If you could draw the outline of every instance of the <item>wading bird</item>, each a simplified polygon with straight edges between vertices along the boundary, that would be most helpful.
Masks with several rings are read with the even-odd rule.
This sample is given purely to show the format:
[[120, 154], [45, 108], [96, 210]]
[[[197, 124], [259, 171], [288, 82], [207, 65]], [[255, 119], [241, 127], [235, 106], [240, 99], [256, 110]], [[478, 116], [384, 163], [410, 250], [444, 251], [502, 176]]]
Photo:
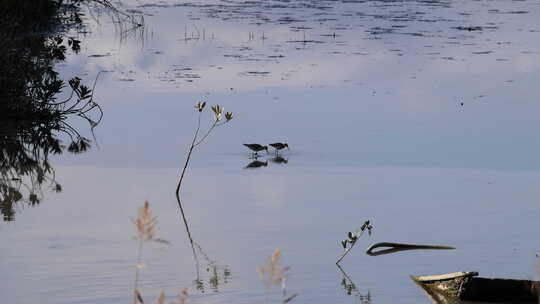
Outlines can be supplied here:
[[271, 146], [276, 149], [276, 154], [278, 153], [278, 149], [279, 150], [286, 148], [290, 150], [288, 144], [286, 143], [281, 143], [277, 142], [279, 143], [274, 143], [268, 144]]
[[266, 151], [268, 155], [268, 148], [269, 147], [258, 144], [245, 144], [243, 145], [247, 147], [251, 150], [254, 151], [253, 154], [253, 156], [257, 156], [257, 152], [264, 150], [266, 150]]

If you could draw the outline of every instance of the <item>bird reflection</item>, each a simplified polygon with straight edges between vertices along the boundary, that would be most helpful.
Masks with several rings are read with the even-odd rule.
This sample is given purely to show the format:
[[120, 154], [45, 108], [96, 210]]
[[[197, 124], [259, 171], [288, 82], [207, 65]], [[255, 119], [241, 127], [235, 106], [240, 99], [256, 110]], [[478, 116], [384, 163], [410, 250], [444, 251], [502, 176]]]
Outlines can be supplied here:
[[278, 155], [279, 156], [273, 157], [275, 158], [270, 159], [273, 163], [280, 164], [286, 164], [288, 163], [288, 159], [286, 159]]
[[336, 265], [343, 276], [343, 277], [340, 283], [343, 287], [347, 295], [355, 297], [356, 301], [357, 299], [359, 304], [371, 304], [371, 295], [369, 291], [365, 294], [360, 293], [355, 284], [339, 264]]
[[268, 146], [265, 146], [257, 144], [243, 144], [247, 147], [253, 151], [253, 152], [250, 158], [251, 162], [242, 168], [245, 169], [252, 169], [264, 167], [267, 167], [269, 161], [275, 164], [288, 164], [288, 158], [284, 158], [284, 157], [280, 155], [278, 151], [285, 148], [289, 149], [288, 143], [281, 143], [279, 142], [275, 143], [268, 144], [274, 148], [276, 153], [272, 158], [269, 154], [264, 161], [260, 161], [257, 152], [264, 150], [266, 150], [268, 155]]
[[262, 162], [263, 161], [254, 160], [244, 167], [244, 169], [252, 169], [256, 168], [265, 167], [268, 165], [268, 161]]

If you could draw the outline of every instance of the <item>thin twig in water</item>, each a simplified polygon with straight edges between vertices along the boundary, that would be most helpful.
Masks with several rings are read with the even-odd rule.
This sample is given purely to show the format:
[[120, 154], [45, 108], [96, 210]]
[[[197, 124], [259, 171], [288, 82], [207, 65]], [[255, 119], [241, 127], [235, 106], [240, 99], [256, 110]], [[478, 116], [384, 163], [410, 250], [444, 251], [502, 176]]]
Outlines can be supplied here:
[[192, 140], [177, 186], [175, 191], [176, 197], [181, 214], [192, 249], [195, 260], [198, 265], [198, 259], [195, 250], [194, 242], [190, 231], [188, 222], [181, 202], [180, 193], [182, 183], [189, 163], [194, 149], [198, 146], [209, 136], [211, 132], [215, 127], [220, 126], [224, 124], [229, 122], [233, 118], [233, 114], [228, 111], [225, 115], [225, 121], [219, 123], [222, 119], [223, 107], [216, 105], [211, 107], [214, 113], [214, 122], [212, 125], [202, 138], [199, 139], [199, 135], [201, 124], [201, 119], [202, 113], [206, 105], [206, 102], [199, 102], [194, 106], [199, 113], [197, 121], [197, 127]]

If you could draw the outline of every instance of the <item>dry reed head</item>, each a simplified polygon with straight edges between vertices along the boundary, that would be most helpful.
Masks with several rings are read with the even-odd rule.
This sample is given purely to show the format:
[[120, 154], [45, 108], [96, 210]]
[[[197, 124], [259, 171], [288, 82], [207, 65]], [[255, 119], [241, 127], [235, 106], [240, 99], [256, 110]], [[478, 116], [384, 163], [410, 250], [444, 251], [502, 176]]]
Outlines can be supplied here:
[[259, 273], [263, 282], [269, 286], [272, 285], [278, 285], [282, 283], [286, 276], [286, 271], [290, 268], [282, 266], [280, 261], [281, 255], [281, 251], [278, 247], [272, 255], [269, 260], [266, 264], [259, 268]]
[[183, 288], [180, 292], [178, 296], [176, 301], [172, 304], [188, 304], [188, 302], [187, 300], [189, 295], [186, 288]]
[[137, 238], [142, 241], [152, 240], [157, 229], [157, 222], [156, 217], [153, 217], [148, 201], [145, 201], [144, 206], [140, 208], [139, 207], [138, 218], [133, 221], [137, 231]]
[[165, 293], [162, 289], [155, 303], [158, 304], [165, 304]]

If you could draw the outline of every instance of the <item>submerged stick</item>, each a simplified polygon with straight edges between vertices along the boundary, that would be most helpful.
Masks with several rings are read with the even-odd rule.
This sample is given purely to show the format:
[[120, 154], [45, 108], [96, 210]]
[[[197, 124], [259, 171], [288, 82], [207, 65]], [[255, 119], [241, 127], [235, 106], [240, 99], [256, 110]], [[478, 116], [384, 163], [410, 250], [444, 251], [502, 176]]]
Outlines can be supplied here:
[[[375, 256], [393, 253], [401, 251], [412, 250], [451, 250], [455, 249], [454, 247], [441, 245], [428, 245], [408, 244], [400, 243], [382, 242], [371, 245], [366, 251], [366, 255], [367, 254], [371, 256]], [[373, 250], [377, 248], [382, 248], [388, 247], [388, 249], [379, 250], [374, 252]]]

